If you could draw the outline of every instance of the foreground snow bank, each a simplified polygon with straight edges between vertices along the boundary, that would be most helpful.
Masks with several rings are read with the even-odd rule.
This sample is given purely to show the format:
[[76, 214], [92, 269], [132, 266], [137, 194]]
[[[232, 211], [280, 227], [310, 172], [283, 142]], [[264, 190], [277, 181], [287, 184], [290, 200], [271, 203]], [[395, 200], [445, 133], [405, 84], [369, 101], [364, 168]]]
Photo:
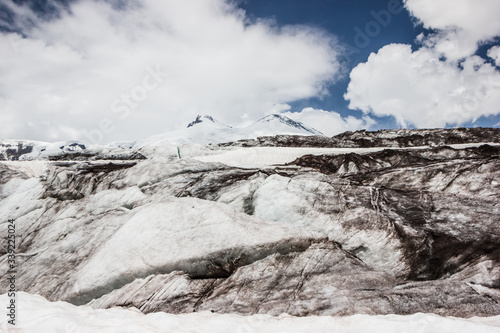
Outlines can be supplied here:
[[[17, 296], [18, 309], [16, 327], [8, 326], [3, 317], [0, 326], [0, 332], [41, 333], [50, 332], [81, 333], [86, 332], [117, 333], [132, 332], [136, 333], [157, 332], [229, 332], [242, 333], [257, 332], [261, 333], [274, 332], [396, 332], [451, 332], [455, 333], [466, 332], [500, 332], [500, 316], [485, 318], [462, 319], [449, 317], [442, 317], [430, 314], [419, 314], [408, 316], [398, 316], [394, 315], [380, 316], [357, 315], [349, 317], [295, 317], [287, 316], [273, 317], [265, 315], [256, 315], [247, 317], [236, 315], [220, 315], [208, 312], [175, 315], [163, 313], [144, 315], [135, 309], [121, 309], [95, 310], [89, 307], [79, 307], [63, 302], [51, 303], [42, 297], [20, 292]], [[0, 296], [0, 304], [7, 304], [8, 299], [6, 294]]]

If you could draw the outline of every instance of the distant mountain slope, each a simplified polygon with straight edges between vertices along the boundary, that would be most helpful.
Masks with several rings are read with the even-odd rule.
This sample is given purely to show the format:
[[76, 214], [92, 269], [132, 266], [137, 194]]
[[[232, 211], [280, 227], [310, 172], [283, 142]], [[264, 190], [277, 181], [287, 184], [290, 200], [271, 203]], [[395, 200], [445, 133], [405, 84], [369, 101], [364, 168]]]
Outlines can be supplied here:
[[136, 151], [132, 149], [130, 144], [122, 146], [117, 144], [101, 145], [90, 145], [75, 141], [47, 143], [46, 142], [21, 140], [0, 140], [0, 161], [33, 160], [93, 160], [97, 159], [116, 160], [142, 159], [146, 158]]
[[[181, 130], [154, 136], [134, 142], [126, 143], [113, 143], [106, 145], [95, 145], [74, 141], [50, 143], [24, 140], [0, 140], [0, 160], [27, 160], [42, 159], [49, 160], [140, 159], [145, 158], [143, 150], [147, 147], [169, 147], [175, 151], [177, 145], [202, 144], [212, 144], [209, 149], [248, 147], [268, 147], [365, 148], [385, 147], [390, 148], [403, 148], [429, 146], [435, 147], [448, 145], [490, 143], [500, 143], [500, 128], [468, 128], [412, 130], [406, 129], [390, 130], [346, 132], [333, 137], [312, 134], [320, 132], [301, 123], [279, 115], [271, 115], [263, 118], [249, 126], [242, 129], [232, 127], [222, 123], [207, 115], [198, 117]], [[303, 133], [301, 134], [285, 134], [262, 136], [273, 131], [279, 133]]]
[[224, 124], [214, 119], [212, 116], [208, 115], [203, 115], [205, 116], [198, 115], [195, 120], [188, 124], [186, 128], [190, 128], [195, 126], [199, 124], [205, 124], [203, 125], [209, 124], [209, 126], [212, 125], [212, 127], [227, 128], [231, 128], [233, 127]]
[[227, 125], [208, 115], [203, 116], [199, 115], [184, 128], [174, 131], [154, 136], [143, 140], [139, 140], [136, 146], [155, 145], [168, 143], [175, 144], [183, 144], [192, 143], [203, 144], [228, 142], [242, 140], [255, 139], [261, 136], [288, 135], [299, 135], [303, 136], [318, 135], [323, 135], [321, 132], [300, 122], [278, 114], [271, 114], [246, 127], [238, 128]]
[[188, 143], [203, 144], [224, 142], [241, 139], [245, 139], [248, 137], [241, 137], [238, 132], [238, 130], [215, 119], [211, 115], [198, 116], [185, 127], [177, 130], [164, 133], [136, 141], [135, 147], [154, 146], [169, 144], [190, 144]]
[[268, 147], [310, 147], [333, 148], [358, 148], [381, 147], [399, 148], [423, 146], [441, 146], [454, 144], [475, 143], [485, 143], [489, 142], [500, 143], [500, 128], [454, 128], [452, 129], [396, 129], [372, 131], [361, 130], [354, 132], [348, 131], [332, 137], [320, 136], [306, 136], [286, 135], [264, 136], [255, 139], [245, 140], [238, 142], [222, 143], [221, 146]]
[[266, 135], [288, 134], [295, 135], [324, 135], [321, 132], [311, 127], [309, 127], [298, 121], [292, 120], [291, 118], [277, 114], [272, 114], [260, 119], [251, 125], [241, 130], [252, 136], [256, 137]]

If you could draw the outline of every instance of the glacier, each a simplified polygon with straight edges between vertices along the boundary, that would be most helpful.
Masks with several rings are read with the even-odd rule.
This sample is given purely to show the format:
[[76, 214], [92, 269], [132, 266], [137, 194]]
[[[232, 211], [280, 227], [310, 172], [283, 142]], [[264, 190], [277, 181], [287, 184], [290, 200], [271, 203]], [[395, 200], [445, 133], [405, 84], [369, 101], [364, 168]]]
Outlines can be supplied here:
[[[500, 236], [498, 229], [500, 210], [500, 129], [467, 129], [358, 131], [333, 137], [280, 135], [209, 144], [170, 142], [163, 137], [135, 142], [97, 146], [73, 142], [51, 144], [12, 140], [0, 142], [0, 223], [5, 230], [8, 219], [16, 222], [20, 326], [23, 332], [64, 331], [75, 332], [96, 330], [114, 332], [131, 324], [140, 332], [156, 332], [166, 328], [178, 332], [207, 330], [207, 325], [214, 329], [234, 331], [237, 325], [263, 324], [251, 329], [257, 332], [277, 331], [304, 332], [308, 329], [363, 331], [375, 325], [384, 325], [386, 331], [415, 327], [409, 331], [498, 331], [500, 327]], [[0, 249], [0, 290], [7, 290], [7, 251]], [[95, 323], [81, 322], [88, 315], [98, 318]]]

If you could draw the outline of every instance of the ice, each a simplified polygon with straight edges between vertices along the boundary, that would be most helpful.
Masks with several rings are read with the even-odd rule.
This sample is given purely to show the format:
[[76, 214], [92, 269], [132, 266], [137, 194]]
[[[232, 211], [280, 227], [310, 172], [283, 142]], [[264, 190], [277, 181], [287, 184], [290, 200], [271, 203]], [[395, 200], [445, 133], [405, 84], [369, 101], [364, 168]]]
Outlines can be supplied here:
[[192, 198], [165, 198], [163, 202], [156, 202], [134, 209], [134, 214], [78, 272], [72, 295], [76, 298], [83, 294], [89, 302], [89, 296], [98, 297], [137, 278], [144, 277], [154, 273], [168, 273], [178, 269], [196, 276], [209, 274], [213, 262], [226, 263], [243, 255], [259, 259], [277, 250], [307, 242], [307, 233], [286, 225], [281, 225], [256, 218], [237, 212], [226, 206]]
[[28, 214], [42, 207], [44, 203], [41, 197], [44, 192], [44, 188], [39, 179], [35, 178], [31, 178], [24, 180], [20, 180], [19, 178], [15, 178], [4, 186], [3, 194], [8, 194], [10, 195], [0, 201], [0, 221], [4, 222], [10, 219], [16, 219], [19, 217], [23, 217], [27, 218]]
[[[404, 287], [409, 300], [396, 300], [397, 313], [432, 312], [464, 316], [474, 313], [498, 314], [498, 265], [488, 257], [467, 259], [462, 243], [480, 256], [489, 249], [488, 236], [496, 242], [495, 228], [498, 218], [498, 167], [493, 159], [476, 160], [472, 154], [466, 162], [479, 167], [465, 169], [466, 151], [456, 160], [435, 159], [428, 164], [391, 168], [385, 172], [361, 169], [360, 164], [346, 163], [343, 171], [358, 175], [324, 174], [310, 167], [280, 166], [306, 154], [318, 155], [374, 152], [388, 148], [273, 148], [269, 147], [245, 148], [234, 145], [175, 144], [164, 138], [153, 137], [143, 142], [88, 147], [105, 155], [117, 149], [132, 147], [147, 156], [147, 160], [128, 162], [128, 167], [92, 172], [95, 161], [16, 161], [0, 162], [3, 171], [0, 188], [0, 224], [14, 217], [22, 246], [19, 287], [23, 290], [39, 293], [52, 300], [66, 300], [81, 304], [147, 277], [184, 272], [186, 281], [229, 279], [239, 271], [248, 271], [259, 262], [308, 243], [311, 239], [341, 244], [343, 249], [375, 271], [389, 274], [405, 282], [410, 268], [427, 270], [427, 245], [432, 250], [450, 246], [453, 257], [438, 253], [447, 263], [454, 261], [467, 268], [457, 274], [448, 272], [438, 280], [425, 271], [427, 281]], [[78, 309], [64, 303], [46, 303], [40, 299], [33, 315], [45, 311], [49, 319], [60, 308], [60, 320], [70, 326], [53, 328], [54, 321], [44, 319], [24, 329], [77, 332], [112, 330], [126, 332], [126, 324], [133, 331], [163, 331], [164, 326], [176, 332], [191, 331], [248, 331], [246, 324], [257, 332], [332, 331], [376, 331], [373, 327], [383, 327], [384, 331], [411, 329], [425, 331], [498, 330], [498, 317], [476, 320], [446, 318], [430, 315], [372, 317], [360, 316], [343, 318], [323, 317], [244, 317], [206, 313], [177, 316], [162, 314], [143, 316], [131, 310], [108, 310], [100, 312], [83, 307]], [[37, 147], [30, 158], [62, 153], [60, 143]], [[360, 304], [351, 298], [354, 289], [347, 289], [340, 298], [327, 297], [343, 304]], [[314, 307], [314, 302], [300, 301], [294, 306], [314, 309], [307, 313], [324, 314], [322, 306]], [[386, 301], [387, 289], [366, 289], [374, 294], [373, 303]], [[189, 295], [190, 289], [180, 283], [171, 295]], [[459, 242], [453, 249], [445, 237], [425, 239], [425, 234], [451, 237]], [[84, 316], [103, 317], [94, 327]], [[365, 304], [350, 313], [369, 313]], [[318, 283], [320, 290], [336, 288], [327, 283]], [[22, 304], [29, 304], [31, 296], [21, 294]], [[411, 302], [418, 299], [423, 304], [421, 308], [411, 307]], [[481, 146], [477, 144], [452, 145], [458, 148]], [[232, 304], [230, 299], [226, 305], [213, 308], [222, 311]], [[421, 211], [432, 211], [434, 215], [422, 217]], [[423, 259], [415, 264], [415, 250]], [[281, 292], [277, 286], [275, 297], [279, 298]], [[239, 293], [241, 289], [233, 288], [230, 293]], [[449, 288], [441, 293], [440, 284]], [[486, 326], [495, 320], [497, 327]], [[113, 323], [114, 313], [121, 313]], [[137, 322], [127, 321], [136, 315]], [[303, 247], [291, 254], [302, 253]], [[410, 303], [407, 311], [400, 308]], [[436, 153], [430, 149], [428, 157]], [[450, 289], [458, 292], [450, 296]], [[4, 270], [5, 260], [0, 265]]]
[[[373, 212], [363, 208], [345, 210], [344, 196], [325, 181], [319, 181], [315, 176], [305, 175], [291, 179], [277, 175], [272, 175], [265, 180], [253, 194], [253, 208], [255, 216], [268, 220], [296, 226], [304, 230], [312, 231], [318, 237], [327, 237], [342, 243], [346, 249], [356, 252], [359, 257], [367, 263], [392, 274], [404, 271], [404, 266], [401, 261], [402, 254], [399, 249], [401, 245], [387, 230], [361, 230], [357, 228], [351, 228], [348, 223], [340, 223], [341, 220], [352, 221], [356, 226], [358, 220], [379, 219], [373, 216]], [[328, 214], [328, 210], [332, 212], [339, 211], [337, 220]]]
[[140, 190], [137, 186], [133, 186], [123, 190], [108, 190], [100, 191], [90, 198], [89, 203], [88, 203], [93, 209], [96, 214], [103, 214], [113, 209], [117, 209], [124, 208], [130, 210], [145, 201], [148, 197], [143, 193]]

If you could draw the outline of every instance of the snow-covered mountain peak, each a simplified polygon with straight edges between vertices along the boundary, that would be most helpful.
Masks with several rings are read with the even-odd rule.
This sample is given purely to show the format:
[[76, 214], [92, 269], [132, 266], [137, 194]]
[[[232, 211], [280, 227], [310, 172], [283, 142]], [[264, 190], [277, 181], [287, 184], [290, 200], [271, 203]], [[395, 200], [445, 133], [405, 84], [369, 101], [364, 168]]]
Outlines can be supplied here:
[[244, 127], [233, 127], [219, 121], [211, 115], [199, 115], [184, 128], [178, 130], [141, 140], [139, 146], [143, 146], [146, 143], [150, 145], [155, 145], [167, 143], [176, 144], [199, 143], [197, 144], [220, 143], [248, 139], [254, 139], [260, 136], [273, 136], [281, 134], [288, 135], [300, 135], [304, 136], [317, 135], [323, 135], [321, 132], [300, 122], [279, 114], [272, 114], [262, 118], [248, 126]]
[[254, 123], [246, 128], [248, 132], [252, 132], [257, 133], [260, 135], [293, 134], [298, 135], [324, 135], [321, 132], [300, 122], [279, 114], [270, 114], [258, 120]]
[[199, 128], [200, 125], [211, 125], [212, 128], [215, 124], [216, 127], [228, 128], [232, 128], [232, 127], [221, 122], [217, 120], [213, 117], [209, 115], [203, 115], [205, 116], [198, 115], [194, 121], [190, 122], [187, 126], [187, 128]]
[[196, 119], [191, 122], [187, 125], [187, 129], [198, 125], [201, 124], [207, 125], [208, 124], [212, 125], [216, 125], [224, 127], [232, 128], [232, 127], [222, 123], [218, 121], [211, 116], [206, 114], [205, 116], [200, 115], [196, 116]]

